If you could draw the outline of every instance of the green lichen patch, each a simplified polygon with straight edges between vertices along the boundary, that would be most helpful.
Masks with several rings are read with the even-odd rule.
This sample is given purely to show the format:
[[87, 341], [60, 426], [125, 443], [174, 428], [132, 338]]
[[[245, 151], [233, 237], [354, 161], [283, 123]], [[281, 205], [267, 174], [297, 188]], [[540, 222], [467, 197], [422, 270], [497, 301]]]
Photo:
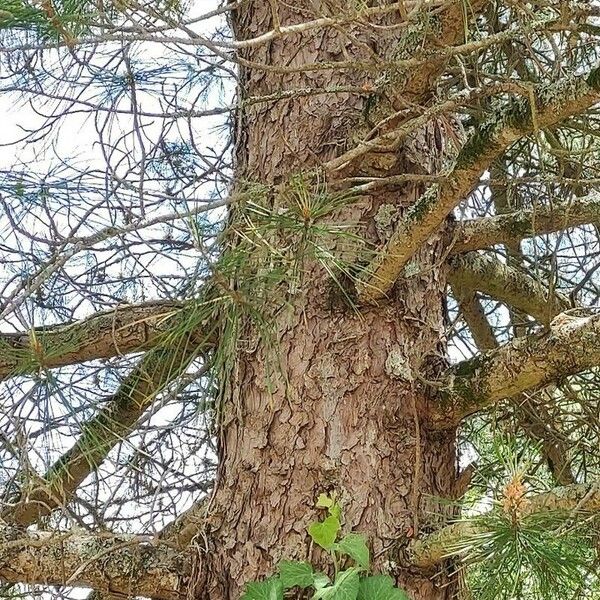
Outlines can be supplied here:
[[439, 197], [440, 188], [439, 184], [433, 184], [424, 192], [413, 206], [408, 210], [406, 217], [406, 224], [419, 223], [437, 202]]

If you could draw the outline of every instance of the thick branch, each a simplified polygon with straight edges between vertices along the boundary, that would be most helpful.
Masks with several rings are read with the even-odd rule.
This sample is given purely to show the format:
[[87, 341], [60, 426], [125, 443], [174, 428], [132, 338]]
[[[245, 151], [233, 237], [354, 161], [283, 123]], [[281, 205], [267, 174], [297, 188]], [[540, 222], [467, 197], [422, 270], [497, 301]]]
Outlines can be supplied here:
[[507, 265], [494, 258], [474, 253], [454, 258], [450, 261], [449, 281], [454, 290], [476, 290], [503, 302], [534, 317], [539, 322], [547, 325], [557, 314], [571, 308], [571, 302], [567, 297], [557, 292], [551, 292], [546, 287], [524, 272], [518, 269]]
[[166, 526], [159, 534], [159, 538], [178, 548], [183, 549], [187, 548], [195, 536], [199, 534], [203, 530], [206, 525], [207, 520], [208, 504], [205, 497], [194, 504], [174, 521]]
[[454, 425], [467, 416], [505, 399], [513, 397], [529, 390], [533, 390], [562, 378], [600, 365], [600, 315], [576, 318], [565, 312], [554, 319], [548, 332], [541, 335], [517, 338], [499, 348], [459, 363], [450, 368], [440, 383], [437, 398], [438, 405], [433, 408], [430, 425], [436, 428], [441, 428]]
[[[435, 87], [434, 83], [443, 72], [449, 59], [448, 53], [440, 52], [436, 53], [434, 49], [447, 48], [463, 42], [468, 29], [467, 25], [473, 15], [478, 13], [485, 5], [489, 4], [489, 0], [473, 0], [467, 5], [460, 0], [448, 3], [446, 9], [437, 15], [437, 27], [431, 27], [432, 31], [425, 43], [421, 45], [422, 51], [431, 55], [429, 60], [425, 61], [421, 66], [411, 71], [410, 76], [405, 78], [405, 82], [401, 91], [403, 96], [413, 103], [422, 103]], [[431, 9], [425, 8], [426, 12]], [[406, 35], [410, 35], [410, 30]]]
[[[482, 537], [491, 532], [480, 519], [475, 519], [455, 523], [443, 528], [421, 540], [414, 541], [409, 548], [410, 560], [413, 565], [422, 568], [430, 568], [442, 562], [451, 556], [463, 553], [469, 545], [469, 540], [473, 540], [477, 537]], [[556, 488], [546, 493], [536, 495], [523, 502], [520, 514], [521, 518], [544, 512], [570, 513], [580, 511], [596, 512], [600, 510], [600, 486], [599, 481], [587, 484], [577, 484]]]
[[135, 305], [126, 305], [98, 313], [78, 322], [59, 326], [33, 329], [29, 332], [14, 334], [4, 333], [0, 335], [0, 379], [37, 370], [41, 368], [53, 368], [91, 360], [107, 358], [150, 349], [167, 329], [169, 316], [181, 309], [182, 303], [159, 301]]
[[83, 426], [83, 432], [73, 447], [62, 456], [49, 470], [44, 478], [30, 484], [30, 489], [24, 490], [16, 503], [5, 510], [1, 516], [5, 521], [27, 526], [68, 502], [77, 488], [91, 472], [99, 466], [114, 446], [131, 432], [138, 420], [168, 383], [183, 373], [200, 348], [188, 339], [182, 339], [177, 346], [152, 350], [146, 354], [140, 363], [125, 380], [105, 408]]
[[400, 275], [404, 267], [426, 240], [441, 226], [448, 215], [470, 192], [477, 184], [485, 170], [514, 142], [540, 128], [550, 127], [574, 114], [580, 113], [600, 100], [600, 69], [596, 69], [586, 78], [566, 79], [551, 86], [538, 87], [535, 94], [535, 108], [524, 98], [501, 111], [481, 126], [465, 145], [445, 183], [432, 185], [408, 211], [383, 249], [367, 268], [365, 279], [356, 286], [361, 302], [375, 303], [384, 298]]
[[17, 583], [85, 587], [130, 597], [145, 596], [165, 600], [179, 600], [185, 597], [185, 590], [190, 571], [189, 559], [168, 545], [159, 543], [155, 539], [132, 536], [117, 536], [109, 534], [88, 535], [80, 532], [58, 533], [25, 531], [14, 527], [0, 526], [0, 579], [8, 583]]
[[[537, 442], [541, 442], [541, 449], [550, 470], [558, 485], [569, 485], [575, 483], [569, 459], [567, 446], [555, 429], [542, 401], [538, 397], [538, 393], [531, 397], [527, 394], [522, 394], [514, 398], [513, 402], [519, 423], [527, 434]], [[461, 314], [470, 330], [476, 345], [479, 351], [485, 351], [492, 350], [498, 347], [498, 343], [491, 327], [474, 292], [464, 289], [457, 290], [453, 288], [454, 297], [458, 303]], [[538, 392], [542, 400], [550, 397], [549, 390], [545, 389]]]
[[486, 218], [474, 219], [457, 223], [454, 227], [454, 240], [451, 250], [452, 255], [485, 248], [500, 244], [514, 244], [523, 239], [558, 231], [587, 224], [600, 222], [600, 194], [594, 192], [585, 197], [566, 203], [559, 203], [548, 206], [525, 209], [509, 213]]

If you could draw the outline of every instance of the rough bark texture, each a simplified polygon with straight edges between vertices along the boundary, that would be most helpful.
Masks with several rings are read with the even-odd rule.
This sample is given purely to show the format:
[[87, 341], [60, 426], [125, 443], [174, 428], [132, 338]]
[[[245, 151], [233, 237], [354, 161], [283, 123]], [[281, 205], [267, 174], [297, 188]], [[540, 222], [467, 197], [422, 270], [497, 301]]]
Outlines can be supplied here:
[[[429, 432], [421, 424], [428, 406], [413, 377], [429, 359], [442, 353], [444, 279], [441, 238], [424, 245], [416, 258], [424, 272], [398, 285], [385, 305], [357, 311], [331, 302], [331, 282], [317, 265], [308, 265], [304, 285], [273, 318], [278, 344], [274, 350], [261, 342], [240, 357], [231, 376], [232, 388], [224, 400], [220, 465], [216, 489], [208, 510], [208, 537], [214, 544], [201, 599], [237, 600], [245, 582], [268, 576], [281, 558], [319, 560], [319, 554], [310, 544], [306, 526], [319, 515], [313, 506], [320, 492], [336, 492], [342, 504], [346, 531], [362, 532], [369, 538], [376, 570], [391, 573], [415, 600], [439, 600], [452, 597], [453, 589], [447, 579], [400, 566], [400, 550], [431, 515], [423, 510], [433, 497], [451, 497], [455, 481], [455, 431]], [[364, 100], [360, 95], [338, 94], [291, 99], [277, 104], [250, 107], [243, 116], [243, 135], [238, 142], [242, 178], [277, 184], [292, 173], [313, 168], [340, 154], [360, 123]], [[271, 41], [271, 45], [245, 51], [245, 57], [254, 61], [291, 65], [364, 56], [365, 48], [340, 30], [332, 30]], [[245, 75], [245, 95], [261, 95], [279, 89], [360, 84], [362, 76], [345, 72], [280, 75], [255, 71]], [[271, 9], [266, 1], [249, 3], [235, 18], [238, 39], [253, 37], [272, 27]], [[384, 198], [372, 195], [342, 209], [336, 220], [364, 224], [360, 233], [375, 239], [373, 220]], [[303, 21], [315, 2], [296, 2], [294, 6], [278, 4], [281, 25]], [[402, 212], [422, 191], [409, 184], [402, 193], [384, 199]], [[363, 42], [382, 56], [394, 44], [378, 32]], [[408, 163], [399, 154], [391, 172], [404, 172]], [[268, 373], [274, 351], [281, 364], [279, 373]]]
[[0, 581], [11, 583], [16, 582], [62, 586], [67, 585], [90, 587], [103, 592], [113, 592], [121, 597], [146, 596], [162, 600], [179, 600], [185, 597], [184, 591], [191, 571], [191, 561], [166, 544], [160, 544], [155, 540], [133, 536], [93, 535], [73, 531], [69, 533], [27, 532], [20, 528], [0, 526]]
[[455, 425], [465, 417], [504, 399], [511, 398], [523, 392], [540, 388], [562, 378], [597, 366], [600, 362], [600, 315], [578, 317], [576, 310], [559, 314], [552, 322], [548, 331], [536, 336], [517, 338], [498, 348], [457, 364], [450, 368], [440, 381], [438, 390], [444, 401], [437, 404], [431, 414], [431, 425], [440, 428]]

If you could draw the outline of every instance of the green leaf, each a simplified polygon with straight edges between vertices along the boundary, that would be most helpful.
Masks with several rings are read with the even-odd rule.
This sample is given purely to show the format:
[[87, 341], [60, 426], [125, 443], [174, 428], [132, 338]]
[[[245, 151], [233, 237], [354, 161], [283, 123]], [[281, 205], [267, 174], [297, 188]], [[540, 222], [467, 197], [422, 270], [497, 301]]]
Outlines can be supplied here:
[[337, 518], [341, 523], [341, 516], [342, 510], [341, 512], [341, 507], [336, 501], [329, 509], [329, 514], [334, 517]]
[[322, 522], [316, 522], [311, 524], [308, 529], [309, 534], [315, 543], [327, 550], [330, 550], [333, 546], [340, 528], [340, 521], [335, 515], [330, 515]]
[[319, 508], [326, 508], [330, 516], [334, 516], [341, 521], [341, 506], [336, 502], [335, 497], [335, 491], [331, 495], [323, 493], [319, 495], [316, 505]]
[[402, 590], [396, 587], [392, 578], [386, 575], [376, 575], [362, 578], [360, 584], [357, 600], [409, 600], [407, 594]]
[[316, 590], [319, 590], [326, 587], [331, 583], [329, 577], [325, 573], [321, 572], [314, 573], [314, 578], [313, 585]]
[[241, 600], [282, 600], [284, 599], [282, 580], [278, 577], [272, 577], [260, 582], [252, 582], [247, 584], [245, 592], [241, 598]]
[[295, 587], [305, 588], [314, 585], [315, 576], [312, 565], [306, 562], [296, 561], [282, 561], [279, 566], [279, 572], [284, 591], [285, 590]]
[[349, 556], [363, 569], [369, 569], [370, 557], [369, 550], [366, 544], [364, 536], [356, 533], [349, 533], [334, 546], [336, 550], [341, 553]]
[[333, 585], [319, 589], [313, 596], [313, 600], [357, 600], [359, 588], [359, 571], [355, 567], [347, 570], [339, 572]]
[[316, 504], [317, 508], [327, 508], [327, 509], [331, 508], [334, 504], [334, 499], [327, 494], [323, 493], [321, 493], [318, 497]]

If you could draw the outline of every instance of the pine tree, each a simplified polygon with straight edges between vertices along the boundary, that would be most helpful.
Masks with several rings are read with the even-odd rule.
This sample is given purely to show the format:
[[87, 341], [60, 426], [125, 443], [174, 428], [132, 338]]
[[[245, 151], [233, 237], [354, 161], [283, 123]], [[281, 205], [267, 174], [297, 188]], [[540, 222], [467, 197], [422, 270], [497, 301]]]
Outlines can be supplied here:
[[597, 311], [600, 200], [597, 194], [600, 5], [593, 1], [359, 0], [242, 0], [222, 5], [171, 1], [0, 0], [0, 87], [9, 125], [0, 159], [1, 294], [0, 373], [2, 384], [0, 571], [4, 597], [77, 597], [85, 587], [93, 600], [125, 598], [395, 600], [600, 598], [597, 570], [597, 515], [600, 511], [599, 416], [600, 316]]

